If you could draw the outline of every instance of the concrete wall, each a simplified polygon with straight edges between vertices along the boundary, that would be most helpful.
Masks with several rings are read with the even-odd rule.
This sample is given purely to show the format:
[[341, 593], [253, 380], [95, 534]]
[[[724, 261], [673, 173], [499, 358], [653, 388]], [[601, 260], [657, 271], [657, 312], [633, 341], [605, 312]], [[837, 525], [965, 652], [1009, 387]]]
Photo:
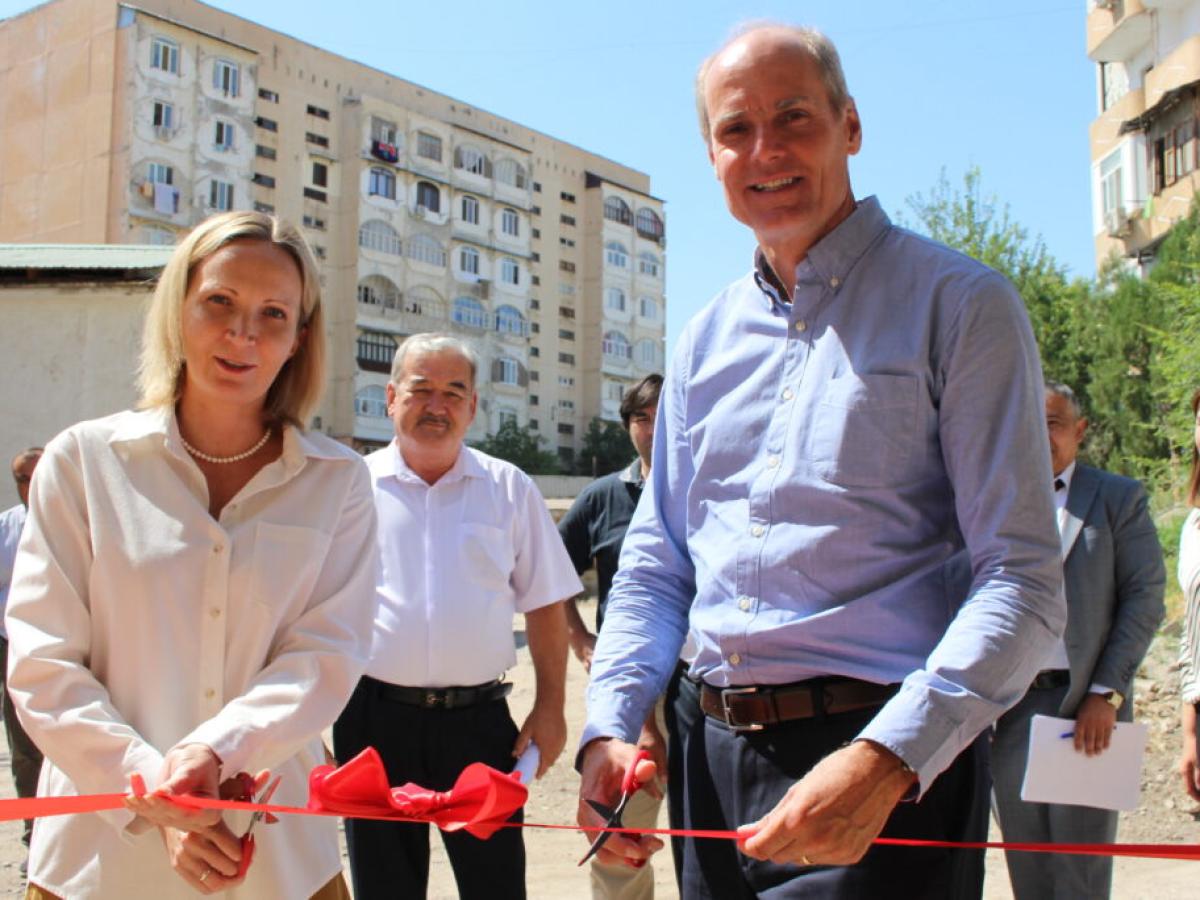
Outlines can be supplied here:
[[150, 285], [75, 283], [0, 286], [0, 359], [5, 360], [4, 397], [0, 407], [0, 456], [6, 468], [0, 479], [0, 509], [17, 503], [16, 488], [7, 472], [7, 463], [17, 451], [32, 445], [43, 445], [58, 433], [76, 422], [107, 415], [132, 406], [136, 398], [134, 382], [144, 303], [150, 292]]

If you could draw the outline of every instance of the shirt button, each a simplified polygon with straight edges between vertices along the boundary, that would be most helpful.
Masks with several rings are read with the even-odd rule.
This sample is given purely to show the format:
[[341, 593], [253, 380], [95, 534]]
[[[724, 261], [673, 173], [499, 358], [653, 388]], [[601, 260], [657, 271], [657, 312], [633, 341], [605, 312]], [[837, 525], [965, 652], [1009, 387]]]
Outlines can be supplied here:
[[840, 280], [836, 275], [830, 279], [830, 283], [831, 287], [836, 288], [840, 285]]
[[221, 609], [213, 607], [210, 611], [210, 615], [215, 619], [220, 617], [221, 613]]
[[807, 329], [807, 324], [805, 320], [797, 320], [794, 327], [797, 332], [803, 332]]
[[740, 596], [737, 603], [739, 609], [743, 611], [748, 611], [753, 603], [750, 598], [746, 596]]
[[205, 690], [204, 697], [208, 700], [212, 700], [216, 695], [215, 689], [210, 688]]
[[219, 555], [223, 551], [224, 547], [220, 544], [213, 545], [212, 553]]
[[728, 661], [730, 665], [735, 666], [739, 665], [741, 661], [741, 658], [739, 654], [735, 652], [728, 657]]
[[760, 537], [764, 534], [765, 530], [764, 525], [756, 524], [751, 527], [751, 534], [755, 537]]
[[773, 469], [778, 467], [780, 463], [780, 460], [778, 456], [771, 456], [766, 459], [766, 464], [768, 468]]
[[790, 401], [794, 396], [794, 391], [790, 388], [785, 388], [782, 394], [782, 399], [785, 401]]

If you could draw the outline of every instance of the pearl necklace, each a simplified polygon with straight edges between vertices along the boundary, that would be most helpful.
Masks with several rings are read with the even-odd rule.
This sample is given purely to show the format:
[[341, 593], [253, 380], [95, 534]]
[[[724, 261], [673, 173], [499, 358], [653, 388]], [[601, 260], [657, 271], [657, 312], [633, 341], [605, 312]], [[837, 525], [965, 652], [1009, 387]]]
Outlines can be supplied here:
[[262, 437], [249, 449], [241, 453], [230, 456], [222, 457], [207, 454], [196, 449], [180, 433], [180, 438], [186, 450], [193, 456], [204, 461], [215, 464], [226, 464], [236, 462], [247, 458], [258, 452], [266, 443], [272, 435], [272, 429], [267, 427]]

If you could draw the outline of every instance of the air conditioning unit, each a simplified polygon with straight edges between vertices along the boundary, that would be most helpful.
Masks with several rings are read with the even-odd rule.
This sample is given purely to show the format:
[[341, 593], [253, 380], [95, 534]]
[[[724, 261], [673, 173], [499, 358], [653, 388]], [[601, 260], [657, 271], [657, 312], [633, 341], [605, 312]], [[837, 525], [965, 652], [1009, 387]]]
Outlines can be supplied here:
[[1108, 211], [1105, 215], [1105, 229], [1108, 236], [1118, 238], [1126, 236], [1130, 230], [1130, 221], [1128, 216], [1124, 209], [1120, 208], [1116, 208]]

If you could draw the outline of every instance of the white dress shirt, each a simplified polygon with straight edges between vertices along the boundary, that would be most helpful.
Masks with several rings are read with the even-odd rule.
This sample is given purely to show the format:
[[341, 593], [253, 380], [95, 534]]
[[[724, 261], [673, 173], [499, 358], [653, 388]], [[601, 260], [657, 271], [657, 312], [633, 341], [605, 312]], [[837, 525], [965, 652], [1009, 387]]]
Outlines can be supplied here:
[[24, 505], [20, 503], [0, 513], [0, 637], [7, 637], [7, 633], [3, 625], [3, 617], [7, 602], [14, 564], [20, 538], [27, 513]]
[[1177, 575], [1186, 603], [1186, 609], [1180, 641], [1180, 659], [1181, 689], [1183, 702], [1194, 704], [1200, 702], [1200, 509], [1192, 508], [1182, 528]]
[[463, 446], [453, 467], [431, 486], [409, 469], [395, 441], [366, 458], [374, 486], [382, 564], [377, 588], [378, 609], [368, 675], [383, 682], [414, 687], [469, 686], [495, 680], [516, 663], [512, 618], [580, 593], [583, 588], [536, 485], [518, 467]]
[[[124, 413], [74, 426], [52, 440], [39, 464], [9, 600], [9, 688], [25, 728], [45, 754], [38, 795], [70, 795], [127, 791], [131, 774], [140, 772], [151, 790], [157, 785], [164, 753], [180, 743], [209, 744], [222, 761], [222, 778], [267, 767], [283, 776], [275, 803], [304, 806], [310, 767], [324, 761], [320, 733], [339, 715], [365, 664], [373, 615], [377, 556], [374, 513], [367, 471], [353, 452], [322, 435], [284, 428], [282, 456], [262, 468], [213, 521], [204, 476], [183, 448], [172, 409]], [[30, 853], [29, 880], [58, 895], [71, 898], [195, 898], [194, 890], [172, 871], [157, 830], [121, 811], [37, 819]], [[334, 819], [286, 815], [276, 824], [255, 830], [259, 850], [242, 886], [223, 895], [229, 898], [307, 898], [341, 870]], [[226, 821], [237, 834], [246, 827], [245, 814], [229, 814]]]

